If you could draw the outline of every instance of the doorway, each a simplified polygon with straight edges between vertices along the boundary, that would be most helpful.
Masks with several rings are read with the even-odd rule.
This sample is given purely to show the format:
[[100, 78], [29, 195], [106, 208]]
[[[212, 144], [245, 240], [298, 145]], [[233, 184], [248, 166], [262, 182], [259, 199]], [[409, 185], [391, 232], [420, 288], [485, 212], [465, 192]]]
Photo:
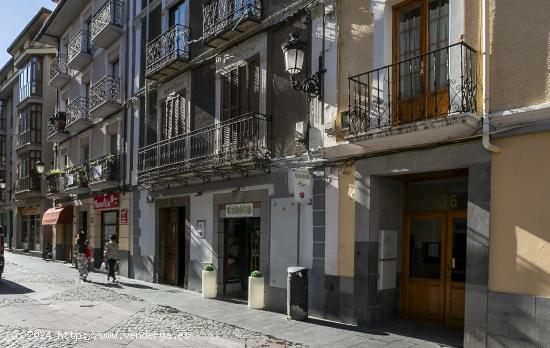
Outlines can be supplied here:
[[163, 239], [164, 250], [163, 255], [163, 275], [164, 283], [172, 285], [185, 286], [185, 225], [185, 207], [175, 207], [173, 208], [165, 208], [161, 209], [161, 219], [162, 223], [161, 228]]
[[[114, 234], [118, 236], [118, 210], [110, 211], [102, 212], [101, 244], [100, 249], [100, 254], [99, 259], [103, 258], [105, 246], [110, 240], [110, 236]], [[96, 260], [97, 267], [101, 266], [101, 260]]]
[[466, 252], [467, 218], [466, 211], [448, 211], [450, 212], [418, 213], [410, 213], [405, 215], [405, 228], [403, 242], [403, 281], [402, 314], [407, 319], [434, 322], [452, 327], [463, 327], [466, 265]]
[[248, 277], [253, 270], [260, 270], [260, 218], [229, 218], [224, 220], [224, 283], [223, 294], [230, 297], [243, 298], [247, 297]]

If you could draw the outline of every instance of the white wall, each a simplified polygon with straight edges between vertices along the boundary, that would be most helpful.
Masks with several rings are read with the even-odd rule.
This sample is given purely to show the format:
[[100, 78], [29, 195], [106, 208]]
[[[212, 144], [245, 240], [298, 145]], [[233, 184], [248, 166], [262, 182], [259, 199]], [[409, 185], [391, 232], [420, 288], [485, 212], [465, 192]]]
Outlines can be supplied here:
[[[213, 244], [213, 193], [205, 193], [200, 196], [190, 196], [190, 228], [191, 232], [190, 259], [191, 264], [213, 263], [215, 260]], [[205, 236], [201, 239], [196, 230], [196, 226], [197, 220], [206, 220], [206, 225]]]
[[330, 275], [338, 275], [338, 244], [339, 222], [339, 202], [338, 179], [338, 169], [331, 169], [327, 168], [325, 176], [327, 177], [328, 181], [325, 185], [325, 274]]

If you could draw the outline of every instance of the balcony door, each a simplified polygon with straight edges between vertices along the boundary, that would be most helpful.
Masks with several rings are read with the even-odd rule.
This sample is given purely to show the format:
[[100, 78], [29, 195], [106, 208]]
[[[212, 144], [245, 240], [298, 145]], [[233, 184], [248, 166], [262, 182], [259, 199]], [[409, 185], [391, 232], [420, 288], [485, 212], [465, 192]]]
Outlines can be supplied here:
[[395, 110], [393, 117], [394, 123], [404, 123], [447, 114], [449, 106], [449, 74], [448, 70], [449, 22], [449, 0], [414, 0], [405, 2], [394, 8], [393, 25], [393, 52], [394, 68], [392, 72], [395, 80], [393, 91]]

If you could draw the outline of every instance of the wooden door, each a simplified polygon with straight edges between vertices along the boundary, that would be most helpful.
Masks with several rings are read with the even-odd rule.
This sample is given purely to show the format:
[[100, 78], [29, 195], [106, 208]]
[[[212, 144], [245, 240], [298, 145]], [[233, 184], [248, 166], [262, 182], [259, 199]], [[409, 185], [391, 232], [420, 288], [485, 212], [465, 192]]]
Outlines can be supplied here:
[[443, 322], [444, 318], [445, 278], [445, 250], [444, 246], [446, 241], [446, 214], [418, 214], [407, 214], [404, 241], [403, 282], [402, 312], [407, 319]]
[[164, 224], [163, 228], [164, 240], [164, 282], [168, 284], [177, 285], [177, 244], [178, 233], [177, 214], [177, 209], [168, 208], [164, 210]]
[[393, 57], [394, 67], [392, 71], [394, 83], [392, 88], [394, 109], [393, 118], [393, 123], [404, 123], [447, 114], [449, 109], [449, 76], [448, 69], [449, 53], [448, 49], [449, 43], [449, 0], [415, 0], [404, 2], [394, 8], [393, 25]]
[[463, 327], [464, 319], [465, 291], [466, 265], [467, 218], [466, 212], [448, 213], [447, 234], [446, 281], [446, 315], [445, 319], [446, 325], [453, 327]]

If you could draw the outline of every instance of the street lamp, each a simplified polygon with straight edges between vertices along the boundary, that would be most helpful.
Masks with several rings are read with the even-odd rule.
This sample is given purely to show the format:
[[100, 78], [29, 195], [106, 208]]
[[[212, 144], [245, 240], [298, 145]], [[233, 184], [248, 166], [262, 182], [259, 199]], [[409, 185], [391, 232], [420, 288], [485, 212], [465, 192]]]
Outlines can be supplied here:
[[0, 189], [3, 190], [6, 188], [6, 183], [3, 179], [1, 182], [0, 180]]
[[40, 160], [38, 160], [35, 164], [38, 174], [43, 174], [45, 170], [45, 164]]
[[[301, 40], [298, 32], [291, 32], [288, 40], [281, 45], [284, 56], [285, 64], [285, 70], [290, 74], [292, 88], [296, 91], [299, 91], [307, 94], [311, 98], [315, 98], [321, 96], [321, 76], [324, 70], [320, 70], [316, 73], [300, 82], [297, 78], [297, 75], [303, 71], [303, 66], [306, 59], [306, 44]], [[318, 67], [321, 68], [321, 63]]]

